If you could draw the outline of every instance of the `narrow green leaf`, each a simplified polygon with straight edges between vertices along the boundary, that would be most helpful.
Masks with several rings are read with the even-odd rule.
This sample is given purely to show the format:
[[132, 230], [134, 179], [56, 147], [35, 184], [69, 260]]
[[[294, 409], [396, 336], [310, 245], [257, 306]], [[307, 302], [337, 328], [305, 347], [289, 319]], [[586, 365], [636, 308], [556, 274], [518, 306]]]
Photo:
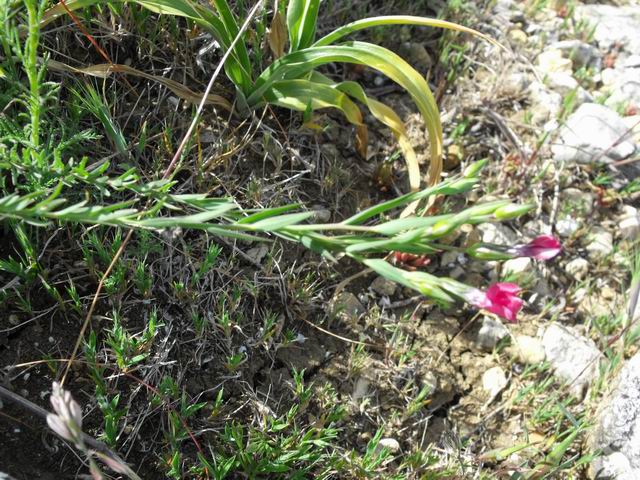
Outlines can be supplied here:
[[344, 62], [365, 65], [381, 72], [404, 88], [412, 97], [423, 117], [429, 134], [431, 159], [429, 174], [429, 184], [432, 185], [438, 182], [442, 168], [442, 129], [437, 105], [425, 79], [403, 59], [389, 50], [373, 44], [362, 42], [348, 42], [340, 45], [312, 47], [290, 53], [277, 60], [257, 78], [253, 92], [247, 99], [249, 105], [259, 104], [268, 90], [275, 83], [284, 79], [294, 79], [324, 64], [335, 62]]
[[378, 26], [395, 25], [411, 25], [431, 27], [447, 29], [471, 34], [479, 37], [493, 44], [504, 48], [497, 42], [490, 37], [475, 30], [455, 23], [433, 18], [402, 15], [394, 15], [392, 16], [380, 16], [367, 18], [355, 21], [338, 28], [313, 44], [313, 46], [323, 46], [332, 44], [336, 41], [354, 32], [364, 29]]
[[282, 229], [290, 225], [294, 225], [314, 216], [316, 212], [310, 211], [312, 212], [304, 212], [282, 215], [265, 219], [246, 226], [252, 230], [259, 231], [272, 231]]
[[293, 52], [310, 46], [314, 42], [320, 0], [290, 0], [287, 9], [287, 26], [289, 35], [290, 47], [290, 51]]

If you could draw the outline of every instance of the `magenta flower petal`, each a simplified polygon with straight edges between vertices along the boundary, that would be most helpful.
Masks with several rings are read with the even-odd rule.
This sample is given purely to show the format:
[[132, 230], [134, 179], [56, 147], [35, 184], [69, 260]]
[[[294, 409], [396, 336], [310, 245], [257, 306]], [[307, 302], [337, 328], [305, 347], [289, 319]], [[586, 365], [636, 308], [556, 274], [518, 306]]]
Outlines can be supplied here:
[[487, 291], [487, 297], [491, 300], [498, 297], [503, 293], [512, 294], [516, 294], [520, 292], [521, 288], [515, 283], [504, 282], [502, 283], [498, 283], [491, 285]]
[[521, 245], [513, 247], [510, 251], [515, 255], [522, 257], [531, 257], [540, 260], [548, 260], [560, 254], [562, 250], [562, 245], [558, 239], [550, 235], [544, 235], [538, 237], [526, 245]]
[[516, 295], [522, 290], [517, 284], [511, 283], [497, 283], [490, 286], [486, 292], [475, 289], [470, 289], [462, 295], [465, 300], [478, 308], [484, 309], [497, 315], [511, 322], [515, 322], [518, 314], [523, 305], [523, 301]]

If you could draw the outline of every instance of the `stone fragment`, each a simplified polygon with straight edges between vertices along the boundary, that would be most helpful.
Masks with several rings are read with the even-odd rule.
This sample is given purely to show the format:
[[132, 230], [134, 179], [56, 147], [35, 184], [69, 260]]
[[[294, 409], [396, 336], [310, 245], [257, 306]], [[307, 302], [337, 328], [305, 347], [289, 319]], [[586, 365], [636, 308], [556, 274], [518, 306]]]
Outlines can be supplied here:
[[602, 451], [601, 455], [595, 458], [590, 467], [590, 477], [598, 479], [633, 480], [640, 478], [640, 353], [636, 353], [623, 367], [618, 375], [608, 396], [602, 404], [598, 412], [595, 426], [589, 440], [590, 450], [595, 451]]
[[379, 276], [372, 283], [370, 288], [375, 292], [383, 296], [392, 296], [396, 291], [397, 287], [396, 283], [383, 277]]
[[482, 325], [475, 339], [477, 344], [482, 348], [488, 351], [493, 350], [500, 340], [508, 336], [509, 332], [506, 326], [500, 322], [489, 317], [484, 317], [482, 321]]
[[571, 391], [580, 398], [588, 386], [598, 375], [600, 360], [604, 358], [593, 341], [580, 335], [572, 328], [552, 323], [545, 331], [542, 340], [546, 357], [550, 363], [557, 377], [569, 383]]
[[489, 393], [490, 397], [495, 397], [499, 393], [506, 387], [507, 383], [507, 379], [506, 375], [504, 371], [501, 367], [497, 366], [489, 369], [484, 372], [482, 376], [482, 384], [484, 389]]
[[585, 259], [581, 258], [577, 258], [570, 261], [565, 267], [565, 271], [576, 280], [580, 281], [585, 278], [588, 273], [589, 269], [589, 262]]
[[536, 364], [545, 360], [545, 351], [541, 341], [538, 339], [525, 335], [517, 335], [514, 339], [514, 344], [509, 349], [512, 355], [521, 362], [527, 364]]
[[593, 103], [584, 103], [567, 120], [565, 124], [560, 130], [552, 149], [556, 162], [576, 163], [609, 162], [625, 159], [634, 153], [636, 148], [634, 144], [625, 138], [628, 136], [628, 129], [620, 116], [614, 111], [605, 106]]
[[591, 259], [601, 259], [609, 255], [613, 252], [613, 237], [611, 233], [603, 229], [599, 228], [593, 231], [589, 237], [590, 243], [585, 247]]

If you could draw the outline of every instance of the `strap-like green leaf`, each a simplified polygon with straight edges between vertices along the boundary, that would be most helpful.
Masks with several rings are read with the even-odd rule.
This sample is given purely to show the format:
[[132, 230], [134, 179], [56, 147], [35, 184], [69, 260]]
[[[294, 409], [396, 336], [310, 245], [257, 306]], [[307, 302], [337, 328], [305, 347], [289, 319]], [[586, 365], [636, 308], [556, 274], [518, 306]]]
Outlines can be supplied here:
[[355, 21], [340, 27], [324, 37], [315, 42], [312, 46], [324, 46], [332, 44], [345, 36], [357, 31], [364, 29], [378, 26], [393, 25], [411, 25], [431, 27], [447, 29], [472, 34], [501, 47], [501, 45], [490, 37], [475, 30], [455, 23], [433, 18], [402, 15], [395, 15], [391, 16], [383, 16], [367, 18]]
[[274, 83], [269, 90], [266, 91], [263, 98], [269, 103], [288, 108], [300, 111], [304, 111], [308, 108], [315, 110], [326, 108], [337, 108], [342, 112], [350, 123], [357, 125], [362, 125], [362, 116], [360, 110], [347, 95], [336, 89], [326, 85], [303, 79], [298, 79], [294, 80], [284, 80]]
[[438, 183], [442, 167], [442, 130], [438, 108], [426, 80], [405, 61], [401, 57], [382, 47], [364, 42], [348, 42], [343, 45], [312, 47], [288, 54], [277, 60], [260, 75], [256, 81], [254, 91], [247, 100], [251, 106], [264, 101], [264, 94], [278, 81], [298, 78], [321, 65], [333, 62], [344, 62], [365, 65], [378, 70], [403, 87], [410, 94], [424, 118], [430, 139], [431, 164], [429, 174], [429, 184]]
[[320, 0], [290, 0], [287, 9], [287, 25], [290, 43], [290, 52], [294, 52], [301, 49], [311, 46], [315, 38], [316, 26]]

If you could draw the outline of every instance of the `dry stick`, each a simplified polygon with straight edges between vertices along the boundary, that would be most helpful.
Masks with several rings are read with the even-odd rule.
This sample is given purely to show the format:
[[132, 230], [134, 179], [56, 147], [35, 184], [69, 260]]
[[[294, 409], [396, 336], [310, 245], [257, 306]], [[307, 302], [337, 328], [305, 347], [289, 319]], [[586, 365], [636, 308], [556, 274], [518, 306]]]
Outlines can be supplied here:
[[[168, 178], [172, 172], [189, 140], [197, 124], [206, 102], [216, 80], [233, 49], [247, 28], [253, 17], [261, 5], [263, 0], [259, 0], [249, 13], [246, 20], [216, 68], [208, 84], [204, 94], [198, 106], [196, 113], [175, 154], [170, 163], [163, 174], [162, 179]], [[60, 383], [64, 385], [65, 380], [78, 351], [88, 325], [105, 281], [121, 255], [133, 234], [133, 230], [129, 230], [124, 240], [101, 279], [94, 295], [92, 303], [86, 317], [80, 333]]]

